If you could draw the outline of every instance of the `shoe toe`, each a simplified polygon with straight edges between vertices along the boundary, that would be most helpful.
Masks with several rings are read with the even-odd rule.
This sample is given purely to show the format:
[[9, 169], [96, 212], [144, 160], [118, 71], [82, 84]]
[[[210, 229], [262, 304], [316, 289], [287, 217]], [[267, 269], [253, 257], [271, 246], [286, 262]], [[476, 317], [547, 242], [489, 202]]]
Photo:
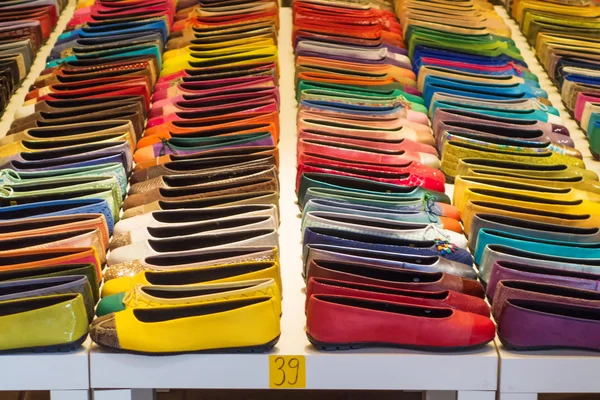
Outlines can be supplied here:
[[446, 217], [439, 217], [444, 229], [452, 231], [458, 233], [463, 233], [463, 230], [461, 225], [459, 221], [455, 219]]
[[476, 280], [472, 279], [464, 279], [462, 280], [463, 286], [463, 293], [480, 298], [484, 298], [485, 292], [481, 283]]
[[458, 209], [454, 206], [445, 203], [437, 202], [436, 205], [440, 207], [442, 214], [442, 216], [449, 218], [459, 221], [460, 217], [460, 213]]
[[93, 341], [98, 344], [116, 349], [121, 349], [117, 332], [115, 314], [108, 314], [94, 320], [90, 328], [90, 336]]
[[496, 332], [496, 328], [494, 324], [490, 318], [480, 315], [476, 314], [472, 314], [473, 320], [471, 335], [469, 342], [469, 346], [474, 346], [487, 343], [493, 340]]
[[125, 233], [114, 235], [110, 243], [109, 248], [112, 251], [120, 247], [122, 247], [128, 245], [132, 243], [131, 239], [131, 235], [130, 232], [125, 232]]

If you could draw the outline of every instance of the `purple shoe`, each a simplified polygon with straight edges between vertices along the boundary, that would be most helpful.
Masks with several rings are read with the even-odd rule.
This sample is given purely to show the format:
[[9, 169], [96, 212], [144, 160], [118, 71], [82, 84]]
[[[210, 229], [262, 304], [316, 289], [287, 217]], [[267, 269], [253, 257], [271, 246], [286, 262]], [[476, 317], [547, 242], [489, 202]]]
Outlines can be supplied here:
[[552, 302], [577, 305], [595, 308], [600, 308], [600, 292], [577, 289], [564, 286], [524, 281], [503, 280], [499, 282], [496, 288], [493, 304], [492, 314], [497, 321], [509, 300], [530, 300]]
[[488, 282], [486, 294], [490, 301], [494, 298], [496, 289], [500, 281], [507, 280], [529, 281], [570, 287], [585, 290], [600, 291], [600, 274], [585, 273], [573, 271], [568, 271], [523, 264], [503, 261], [498, 261], [493, 265], [490, 278]]
[[591, 307], [542, 301], [514, 299], [508, 301], [497, 321], [499, 339], [508, 349], [520, 351], [554, 349], [576, 349], [600, 351], [600, 309]]
[[92, 290], [88, 278], [84, 275], [72, 275], [68, 276], [45, 277], [2, 282], [0, 284], [0, 301], [14, 300], [18, 299], [51, 295], [56, 294], [82, 294], [89, 320], [93, 320], [95, 302]]

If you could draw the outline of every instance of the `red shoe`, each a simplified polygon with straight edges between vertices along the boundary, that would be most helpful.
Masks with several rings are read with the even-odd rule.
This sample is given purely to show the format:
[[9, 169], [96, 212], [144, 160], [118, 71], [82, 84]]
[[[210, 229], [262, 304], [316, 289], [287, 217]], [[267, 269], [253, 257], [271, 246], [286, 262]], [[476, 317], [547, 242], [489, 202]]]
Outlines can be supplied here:
[[383, 301], [362, 299], [355, 297], [324, 295], [312, 295], [308, 302], [306, 330], [309, 341], [319, 350], [338, 350], [376, 346], [406, 348], [434, 351], [464, 350], [482, 346], [495, 338], [495, 325], [490, 319], [481, 315], [447, 308], [428, 307]]
[[308, 282], [306, 293], [306, 299], [305, 310], [308, 306], [308, 300], [313, 295], [334, 295], [354, 297], [399, 303], [412, 304], [427, 307], [450, 308], [466, 312], [470, 312], [488, 317], [490, 316], [490, 308], [484, 300], [450, 290], [431, 292], [412, 290], [395, 289], [381, 286], [372, 285], [322, 278], [311, 277]]
[[442, 193], [445, 193], [445, 186], [442, 181], [416, 175], [410, 172], [405, 172], [400, 168], [396, 171], [392, 172], [382, 171], [361, 167], [332, 163], [302, 163], [297, 166], [296, 192], [298, 190], [302, 173], [312, 172], [348, 176], [404, 186], [419, 186]]
[[[428, 177], [435, 179], [442, 180], [443, 173], [438, 168], [440, 163], [438, 158], [430, 154], [404, 151], [396, 152], [383, 151], [361, 147], [341, 144], [335, 145], [329, 142], [299, 139], [298, 141], [297, 156], [300, 157], [302, 153], [308, 153], [319, 156], [328, 156], [347, 160], [347, 162], [359, 163], [397, 165], [410, 165], [411, 171], [417, 175]], [[430, 164], [429, 165], [423, 162], [424, 161]]]

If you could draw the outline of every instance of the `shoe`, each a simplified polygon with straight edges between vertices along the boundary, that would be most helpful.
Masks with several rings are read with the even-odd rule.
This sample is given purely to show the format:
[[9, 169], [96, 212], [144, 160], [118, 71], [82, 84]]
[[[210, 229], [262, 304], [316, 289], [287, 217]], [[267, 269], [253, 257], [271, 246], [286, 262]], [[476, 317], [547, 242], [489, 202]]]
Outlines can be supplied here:
[[149, 196], [154, 192], [163, 189], [178, 189], [209, 186], [218, 184], [224, 181], [235, 183], [244, 183], [253, 179], [261, 178], [270, 179], [277, 179], [277, 171], [274, 166], [268, 167], [247, 167], [236, 168], [238, 169], [231, 168], [221, 171], [211, 171], [180, 175], [162, 176], [132, 185], [129, 190], [129, 195], [142, 194]]
[[124, 195], [127, 191], [127, 174], [122, 164], [117, 162], [100, 165], [86, 166], [67, 168], [60, 168], [49, 170], [30, 171], [18, 169], [19, 163], [15, 162], [13, 165], [9, 165], [9, 169], [0, 170], [0, 181], [8, 185], [20, 183], [35, 182], [50, 182], [54, 179], [59, 178], [77, 178], [98, 177], [102, 176], [115, 178], [119, 184], [120, 192]]
[[[4, 301], [0, 302], [1, 318], [3, 326], [19, 327], [10, 334], [3, 335], [0, 344], [0, 352], [60, 352], [71, 351], [79, 348], [86, 338], [88, 333], [88, 319], [83, 299], [80, 294], [61, 294]], [[57, 325], [56, 321], [66, 321]]]
[[581, 168], [569, 166], [564, 164], [546, 165], [531, 163], [530, 164], [511, 161], [495, 160], [484, 158], [463, 158], [458, 162], [457, 171], [457, 175], [464, 176], [470, 175], [469, 170], [488, 171], [493, 171], [497, 173], [508, 173], [525, 177], [537, 177], [550, 179], [553, 178], [567, 178], [582, 177], [589, 180], [598, 181], [598, 176], [595, 172]]
[[503, 280], [509, 280], [530, 281], [570, 287], [578, 289], [597, 291], [599, 274], [595, 273], [588, 273], [564, 270], [538, 266], [507, 262], [503, 261], [498, 261], [493, 265], [486, 291], [488, 300], [494, 299], [495, 293], [499, 282]]
[[188, 224], [174, 224], [158, 227], [142, 228], [113, 237], [109, 249], [112, 251], [124, 246], [128, 246], [154, 239], [165, 239], [183, 237], [192, 235], [229, 233], [248, 230], [261, 229], [271, 229], [275, 230], [278, 228], [273, 217], [263, 216], [243, 217], [220, 218], [203, 222]]
[[526, 300], [550, 302], [564, 304], [569, 304], [593, 308], [600, 308], [600, 293], [594, 291], [577, 289], [569, 287], [543, 283], [539, 283], [528, 281], [519, 281], [505, 280], [498, 282], [496, 289], [493, 304], [494, 304], [493, 311], [494, 318], [498, 321], [509, 301], [516, 300]]
[[25, 279], [6, 281], [0, 283], [0, 301], [4, 301], [35, 297], [39, 297], [51, 295], [74, 294], [80, 294], [83, 300], [89, 321], [93, 320], [95, 302], [93, 296], [92, 289], [86, 276], [80, 275], [71, 275], [69, 276], [62, 276], [31, 278]]
[[95, 320], [90, 327], [90, 336], [95, 343], [116, 350], [141, 354], [172, 354], [202, 352], [265, 352], [271, 350], [278, 340], [280, 335], [279, 316], [275, 302], [280, 301], [272, 296], [255, 297], [179, 306], [155, 307], [144, 309], [127, 309], [116, 313], [108, 314]]
[[303, 173], [317, 173], [346, 176], [356, 178], [372, 180], [378, 182], [388, 183], [403, 186], [420, 186], [433, 191], [444, 193], [445, 187], [443, 181], [418, 177], [410, 173], [401, 173], [401, 168], [398, 168], [399, 173], [371, 170], [366, 167], [356, 167], [331, 164], [302, 163], [297, 165], [296, 191], [298, 191]]
[[75, 248], [63, 248], [16, 250], [7, 252], [0, 252], [0, 271], [33, 270], [40, 267], [45, 267], [58, 265], [79, 264], [93, 264], [95, 268], [98, 280], [100, 280], [102, 275], [100, 262], [94, 248], [90, 247], [77, 247]]
[[600, 260], [594, 259], [586, 259], [574, 257], [560, 256], [549, 256], [542, 254], [508, 247], [500, 245], [489, 245], [484, 250], [481, 263], [479, 266], [480, 276], [480, 280], [485, 284], [489, 282], [493, 265], [498, 261], [506, 261], [514, 263], [522, 263], [554, 269], [561, 269], [567, 271], [571, 271], [589, 273], [593, 274], [597, 269]]
[[39, 234], [35, 236], [18, 236], [4, 239], [0, 239], [0, 252], [9, 253], [12, 251], [16, 251], [40, 249], [67, 248], [82, 248], [89, 247], [93, 249], [99, 260], [103, 265], [105, 261], [105, 255], [107, 250], [104, 244], [102, 232], [98, 228], [94, 229], [70, 230], [66, 232]]
[[[307, 311], [307, 335], [310, 342], [319, 350], [338, 350], [368, 347], [393, 347], [435, 351], [463, 350], [480, 347], [493, 340], [495, 336], [495, 326], [489, 318], [476, 314], [445, 308], [436, 308], [383, 301], [362, 299], [354, 297], [322, 295], [314, 295], [309, 300]], [[446, 331], [443, 337], [433, 332]]]
[[[192, 286], [167, 286], [163, 285], [143, 286], [137, 286], [129, 291], [104, 297], [98, 304], [96, 311], [96, 316], [101, 317], [107, 314], [119, 312], [128, 309], [138, 309], [195, 304], [240, 298], [247, 298], [267, 296], [281, 299], [279, 289], [274, 279], [259, 279], [215, 284], [203, 284]], [[279, 313], [281, 313], [281, 307], [279, 303]]]
[[434, 291], [451, 290], [480, 298], [484, 296], [483, 288], [477, 281], [443, 273], [426, 273], [417, 271], [383, 268], [370, 265], [313, 260], [308, 267], [306, 276], [309, 281], [311, 277], [333, 279], [402, 289], [424, 291]]
[[461, 225], [455, 219], [439, 216], [432, 212], [425, 210], [420, 211], [407, 209], [407, 210], [398, 209], [398, 210], [338, 201], [322, 199], [317, 199], [308, 200], [303, 209], [303, 222], [309, 212], [333, 212], [351, 214], [397, 221], [432, 224], [440, 228], [458, 233], [463, 233]]
[[115, 226], [114, 233], [115, 237], [124, 234], [142, 229], [185, 224], [190, 224], [209, 221], [221, 218], [248, 217], [259, 217], [263, 216], [272, 217], [275, 222], [275, 226], [279, 226], [279, 217], [277, 207], [273, 205], [263, 204], [250, 204], [244, 205], [218, 207], [181, 209], [161, 211], [156, 211], [121, 220]]
[[526, 154], [514, 151], [506, 151], [498, 149], [489, 149], [485, 146], [480, 146], [457, 142], [453, 141], [449, 141], [444, 147], [442, 155], [441, 168], [449, 182], [456, 176], [457, 165], [459, 160], [465, 158], [490, 158], [495, 160], [547, 165], [559, 164], [563, 164], [574, 167], [585, 168], [583, 161], [577, 158], [551, 152], [545, 152]]
[[137, 207], [163, 201], [173, 201], [192, 200], [236, 194], [271, 191], [279, 192], [279, 184], [278, 179], [262, 177], [244, 179], [237, 182], [234, 180], [224, 180], [208, 183], [202, 186], [195, 186], [176, 188], [160, 188], [150, 192], [131, 195], [127, 197], [123, 203], [123, 210], [128, 210]]
[[522, 194], [528, 196], [543, 196], [549, 199], [562, 200], [566, 201], [583, 199], [597, 202], [600, 198], [600, 194], [571, 188], [552, 188], [547, 186], [535, 185], [530, 185], [512, 181], [509, 179], [502, 179], [471, 177], [464, 177], [458, 176], [455, 180], [455, 188], [453, 196], [453, 203], [460, 211], [464, 211], [465, 205], [469, 200], [468, 189], [478, 188], [484, 190], [505, 191], [508, 193], [516, 195]]
[[197, 171], [203, 171], [251, 166], [273, 166], [277, 167], [277, 159], [272, 155], [262, 155], [242, 155], [234, 156], [206, 157], [202, 159], [194, 159], [173, 161], [147, 168], [133, 173], [130, 179], [130, 184], [135, 184], [147, 181], [151, 179], [166, 176], [178, 175], [195, 173]]
[[478, 236], [481, 229], [493, 230], [535, 239], [555, 242], [584, 244], [585, 243], [600, 243], [600, 228], [582, 228], [563, 226], [565, 225], [539, 223], [530, 220], [498, 215], [477, 213], [473, 218], [471, 226], [471, 235], [468, 244], [470, 250], [474, 254], [477, 243]]
[[189, 252], [204, 249], [233, 248], [237, 246], [256, 246], [279, 247], [277, 230], [271, 229], [254, 229], [250, 230], [215, 234], [208, 233], [162, 239], [150, 239], [143, 241], [120, 247], [111, 251], [107, 258], [107, 265], [109, 266], [150, 256], [163, 254]]
[[[597, 351], [599, 347], [595, 336], [596, 324], [598, 317], [597, 307], [582, 306], [552, 302], [529, 300], [508, 300], [498, 320], [498, 335], [501, 342], [510, 350], [525, 351], [552, 349], [575, 349]], [[582, 330], [588, 333], [582, 335]], [[566, 330], [560, 328], [568, 326]]]
[[[600, 223], [600, 219], [596, 216], [585, 213], [585, 211], [569, 210], [549, 210], [543, 210], [543, 203], [536, 203], [539, 199], [532, 203], [522, 203], [518, 206], [507, 204], [503, 204], [492, 199], [487, 199], [484, 201], [469, 201], [462, 216], [465, 233], [471, 239], [472, 223], [476, 214], [491, 214], [505, 216], [539, 223], [555, 225], [561, 225], [567, 227], [588, 228], [593, 229]], [[526, 197], [528, 200], [533, 198]]]
[[566, 253], [575, 252], [579, 258], [600, 258], [600, 243], [579, 243], [572, 240], [567, 242], [547, 240], [546, 238], [540, 239], [535, 237], [523, 236], [503, 231], [484, 228], [479, 230], [478, 234], [477, 245], [473, 256], [476, 266], [481, 260], [483, 251], [485, 247], [493, 244], [498, 244], [543, 254], [550, 256], [561, 256]]
[[15, 221], [23, 219], [49, 217], [86, 214], [101, 214], [105, 219], [108, 229], [109, 235], [113, 233], [114, 222], [111, 210], [107, 202], [101, 199], [87, 198], [77, 199], [55, 200], [18, 205], [0, 208], [0, 221]]
[[429, 195], [439, 202], [450, 204], [450, 200], [448, 196], [442, 193], [430, 191], [418, 186], [414, 187], [408, 187], [371, 181], [367, 179], [362, 179], [349, 177], [315, 173], [304, 173], [301, 179], [298, 192], [298, 203], [305, 204], [304, 198], [306, 193], [309, 188], [328, 188], [340, 190], [344, 190], [351, 193], [361, 193], [377, 195], [384, 195], [391, 198], [405, 198], [409, 197], [416, 198], [424, 198]]
[[108, 247], [109, 235], [105, 219], [102, 214], [84, 214], [82, 215], [69, 215], [49, 217], [43, 217], [22, 219], [0, 222], [0, 240], [11, 238], [17, 236], [21, 238], [25, 237], [55, 233], [60, 233], [70, 231], [93, 230], [98, 230], [101, 236], [103, 246]]
[[133, 276], [142, 271], [154, 271], [158, 272], [189, 268], [197, 268], [205, 266], [251, 261], [270, 261], [279, 263], [279, 259], [278, 248], [262, 246], [255, 246], [253, 247], [239, 247], [231, 250], [225, 249], [203, 250], [178, 255], [169, 253], [165, 255], [151, 256], [122, 263], [112, 265], [105, 268], [103, 272], [105, 282], [121, 277], [128, 276]]
[[302, 220], [301, 231], [304, 232], [306, 228], [313, 228], [336, 229], [359, 233], [364, 232], [376, 235], [381, 235], [393, 238], [422, 241], [431, 240], [439, 240], [447, 242], [459, 248], [466, 248], [467, 242], [462, 234], [439, 228], [432, 224], [421, 224], [409, 222], [393, 220], [362, 215], [350, 214], [345, 212], [309, 211], [304, 211]]
[[[449, 204], [436, 202], [434, 198], [430, 196], [418, 197], [409, 197], [405, 198], [401, 197], [390, 198], [384, 194], [375, 194], [360, 192], [350, 192], [342, 188], [320, 188], [316, 187], [307, 189], [302, 202], [297, 203], [302, 211], [307, 203], [313, 200], [319, 200], [334, 201], [342, 206], [352, 205], [363, 207], [369, 206], [393, 212], [406, 212], [425, 211], [436, 215], [441, 218], [450, 219], [458, 221], [460, 217], [458, 210]], [[456, 224], [450, 220], [448, 224], [457, 231]]]
[[279, 266], [278, 262], [257, 261], [253, 262], [240, 261], [229, 263], [225, 260], [225, 264], [218, 264], [214, 262], [200, 268], [183, 267], [179, 269], [156, 271], [142, 271], [132, 276], [122, 276], [106, 281], [102, 289], [102, 297], [128, 291], [138, 285], [194, 285], [206, 283], [219, 283], [268, 278], [274, 278], [281, 291], [281, 282]]
[[279, 194], [275, 191], [258, 191], [251, 193], [227, 194], [225, 195], [188, 200], [166, 201], [157, 201], [147, 204], [129, 209], [124, 211], [122, 217], [124, 219], [142, 215], [151, 212], [165, 210], [187, 209], [200, 208], [220, 207], [242, 205], [261, 204], [278, 206]]
[[484, 300], [453, 291], [446, 291], [434, 292], [394, 289], [387, 287], [364, 284], [321, 278], [312, 277], [308, 283], [306, 291], [306, 302], [305, 309], [307, 309], [310, 298], [314, 295], [326, 295], [343, 296], [377, 300], [393, 303], [412, 304], [426, 307], [449, 308], [482, 315], [487, 317], [491, 316], [489, 307]]
[[581, 176], [576, 176], [568, 178], [563, 178], [557, 177], [553, 178], [531, 177], [516, 175], [509, 172], [498, 172], [490, 170], [478, 169], [473, 170], [469, 169], [465, 174], [457, 176], [466, 177], [472, 177], [488, 179], [505, 179], [517, 183], [529, 185], [543, 186], [558, 189], [569, 189], [571, 188], [596, 194], [600, 194], [600, 185], [597, 181], [585, 178]]
[[436, 256], [419, 256], [371, 250], [329, 245], [308, 245], [307, 254], [303, 267], [303, 276], [306, 277], [306, 270], [313, 260], [339, 262], [364, 263], [375, 266], [394, 269], [401, 269], [414, 270], [424, 272], [441, 272], [462, 277], [469, 279], [477, 279], [477, 275], [475, 271], [472, 267], [461, 263], [450, 261], [442, 257]]
[[408, 255], [431, 256], [441, 256], [448, 260], [471, 266], [473, 261], [471, 255], [465, 250], [443, 240], [428, 240], [422, 241], [394, 238], [390, 238], [384, 235], [377, 235], [365, 232], [358, 233], [336, 229], [318, 228], [306, 228], [303, 237], [303, 256], [306, 260], [306, 252], [309, 245], [321, 244], [336, 245], [363, 249], [383, 251]]

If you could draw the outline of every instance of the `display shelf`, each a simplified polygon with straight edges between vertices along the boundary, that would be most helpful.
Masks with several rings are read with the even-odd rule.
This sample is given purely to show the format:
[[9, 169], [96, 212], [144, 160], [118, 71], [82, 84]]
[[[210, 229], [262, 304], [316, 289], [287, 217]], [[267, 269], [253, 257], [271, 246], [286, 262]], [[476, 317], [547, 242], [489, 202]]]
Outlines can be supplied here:
[[[499, 394], [500, 400], [536, 400], [538, 393], [600, 393], [600, 382], [597, 378], [597, 372], [600, 367], [600, 354], [594, 352], [561, 350], [555, 351], [515, 352], [507, 349], [497, 341], [500, 359]], [[547, 91], [552, 104], [558, 109], [565, 126], [569, 129], [571, 136], [574, 140], [576, 148], [581, 151], [587, 168], [600, 174], [600, 162], [594, 160], [590, 153], [585, 133], [580, 129], [575, 121], [570, 117], [562, 103], [559, 91], [551, 81], [535, 56], [534, 52], [527, 43], [514, 20], [510, 18], [503, 7], [496, 7], [497, 13], [504, 18], [512, 31], [512, 36], [520, 50], [531, 71], [539, 78], [541, 88]]]
[[284, 294], [281, 339], [271, 354], [204, 354], [155, 357], [115, 353], [93, 346], [90, 355], [91, 385], [97, 399], [101, 396], [112, 399], [150, 398], [151, 393], [127, 389], [168, 388], [232, 388], [269, 389], [269, 355], [300, 355], [306, 358], [306, 389], [351, 389], [437, 391], [428, 393], [428, 399], [446, 399], [449, 391], [458, 391], [460, 400], [490, 400], [494, 398], [497, 385], [498, 356], [495, 346], [490, 344], [480, 350], [463, 353], [434, 353], [384, 349], [335, 352], [319, 352], [310, 345], [304, 332], [304, 284], [301, 274], [301, 239], [299, 211], [296, 204], [295, 188], [296, 162], [296, 103], [294, 97], [294, 59], [291, 41], [291, 8], [282, 8], [279, 46], [281, 106], [280, 176], [281, 188], [280, 206], [281, 210], [280, 242], [283, 289]]
[[19, 354], [3, 354], [0, 358], [0, 370], [2, 374], [0, 381], [0, 391], [17, 390], [51, 390], [51, 400], [83, 400], [88, 399], [89, 389], [89, 351], [91, 342], [89, 338], [78, 350], [67, 353], [41, 353]]

